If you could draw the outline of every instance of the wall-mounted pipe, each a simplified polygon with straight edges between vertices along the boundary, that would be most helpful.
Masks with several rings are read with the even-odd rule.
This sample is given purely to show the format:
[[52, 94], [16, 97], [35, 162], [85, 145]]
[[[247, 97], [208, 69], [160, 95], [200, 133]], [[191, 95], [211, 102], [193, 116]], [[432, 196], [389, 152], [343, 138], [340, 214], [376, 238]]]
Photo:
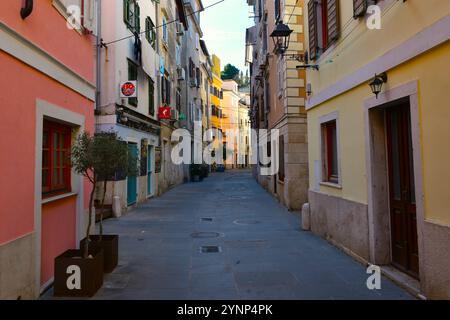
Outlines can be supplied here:
[[33, 9], [33, 0], [22, 0], [22, 7], [20, 13], [22, 19], [26, 19], [32, 13]]

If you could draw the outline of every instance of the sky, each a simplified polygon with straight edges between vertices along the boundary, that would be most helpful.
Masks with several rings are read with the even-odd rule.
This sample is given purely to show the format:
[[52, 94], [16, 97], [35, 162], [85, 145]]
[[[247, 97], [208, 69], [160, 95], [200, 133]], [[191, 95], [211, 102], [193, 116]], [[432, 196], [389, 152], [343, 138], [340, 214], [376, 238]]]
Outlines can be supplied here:
[[[250, 27], [253, 23], [253, 19], [249, 18], [253, 15], [251, 8], [247, 4], [247, 0], [225, 0], [225, 1], [212, 7], [206, 9], [201, 14], [201, 27], [204, 34], [203, 38], [205, 41], [210, 54], [216, 54], [221, 60], [221, 69], [229, 62], [245, 73], [245, 36], [246, 28]], [[204, 8], [220, 0], [202, 0]]]

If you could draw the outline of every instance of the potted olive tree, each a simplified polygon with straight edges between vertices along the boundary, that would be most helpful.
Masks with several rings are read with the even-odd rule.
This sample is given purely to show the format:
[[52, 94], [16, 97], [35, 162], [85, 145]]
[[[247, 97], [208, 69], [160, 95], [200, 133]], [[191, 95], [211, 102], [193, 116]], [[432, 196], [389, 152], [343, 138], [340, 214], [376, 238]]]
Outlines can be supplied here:
[[[93, 296], [103, 284], [103, 271], [104, 265], [103, 250], [94, 247], [90, 248], [89, 241], [85, 247], [79, 250], [68, 250], [59, 256], [55, 258], [54, 296]], [[96, 149], [97, 148], [95, 138], [86, 133], [82, 133], [77, 138], [71, 154], [72, 166], [77, 173], [83, 176], [91, 183], [92, 187], [90, 194], [88, 213], [88, 223], [86, 229], [86, 238], [89, 238], [92, 221], [92, 214], [93, 200], [99, 175], [94, 170], [97, 164]]]
[[85, 248], [86, 244], [92, 246], [102, 248], [104, 255], [104, 271], [108, 273], [112, 272], [118, 264], [118, 235], [104, 234], [103, 229], [104, 206], [108, 182], [114, 181], [117, 174], [122, 173], [129, 175], [133, 175], [137, 174], [137, 160], [128, 151], [127, 144], [117, 136], [116, 132], [103, 132], [95, 134], [94, 138], [96, 147], [95, 152], [96, 163], [94, 170], [97, 179], [96, 187], [100, 189], [101, 198], [100, 205], [99, 235], [92, 235], [80, 241], [80, 248]]
[[[84, 176], [92, 185], [89, 202], [88, 222], [86, 228], [86, 237], [80, 243], [80, 250], [68, 250], [55, 259], [55, 271], [54, 292], [55, 296], [93, 296], [103, 283], [103, 271], [112, 271], [117, 264], [118, 256], [118, 235], [103, 235], [102, 217], [100, 221], [100, 235], [90, 236], [92, 224], [92, 211], [95, 193], [99, 185], [102, 186], [102, 206], [103, 208], [106, 191], [107, 182], [112, 180], [118, 171], [125, 171], [130, 172], [138, 165], [128, 155], [126, 143], [117, 138], [116, 133], [108, 132], [91, 136], [87, 133], [80, 134], [77, 138], [71, 153], [72, 166], [77, 173]], [[103, 211], [101, 208], [101, 217]]]

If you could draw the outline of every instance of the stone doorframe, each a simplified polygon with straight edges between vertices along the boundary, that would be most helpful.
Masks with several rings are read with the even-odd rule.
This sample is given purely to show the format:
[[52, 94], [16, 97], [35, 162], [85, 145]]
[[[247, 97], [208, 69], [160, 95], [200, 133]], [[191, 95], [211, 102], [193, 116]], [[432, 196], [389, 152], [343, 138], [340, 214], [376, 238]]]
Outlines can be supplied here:
[[366, 150], [366, 166], [368, 182], [368, 210], [369, 232], [369, 250], [371, 263], [381, 265], [391, 264], [391, 241], [388, 175], [385, 118], [385, 109], [395, 105], [399, 100], [409, 99], [411, 119], [411, 130], [414, 165], [418, 242], [420, 279], [423, 285], [424, 280], [423, 254], [424, 194], [423, 190], [420, 124], [418, 94], [418, 81], [413, 81], [388, 90], [379, 95], [378, 99], [373, 97], [364, 101], [365, 140]]

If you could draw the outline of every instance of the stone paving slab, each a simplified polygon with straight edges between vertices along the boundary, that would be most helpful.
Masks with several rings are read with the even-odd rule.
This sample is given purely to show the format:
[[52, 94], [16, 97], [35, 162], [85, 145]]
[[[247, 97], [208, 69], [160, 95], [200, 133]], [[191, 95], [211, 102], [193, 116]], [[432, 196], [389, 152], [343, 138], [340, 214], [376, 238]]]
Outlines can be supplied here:
[[[113, 273], [105, 276], [105, 284], [93, 299], [150, 299], [154, 300], [179, 299], [354, 299], [414, 299], [409, 294], [383, 277], [381, 290], [368, 290], [366, 286], [367, 275], [363, 266], [324, 240], [310, 233], [300, 230], [300, 215], [288, 211], [256, 183], [249, 171], [228, 171], [224, 173], [216, 173], [199, 183], [189, 183], [176, 187], [160, 197], [152, 199], [119, 219], [105, 220], [104, 230], [108, 233], [119, 234], [119, 265]], [[220, 246], [220, 253], [202, 253], [200, 246]], [[53, 299], [51, 289], [42, 298]], [[214, 218], [206, 222], [200, 218]]]

